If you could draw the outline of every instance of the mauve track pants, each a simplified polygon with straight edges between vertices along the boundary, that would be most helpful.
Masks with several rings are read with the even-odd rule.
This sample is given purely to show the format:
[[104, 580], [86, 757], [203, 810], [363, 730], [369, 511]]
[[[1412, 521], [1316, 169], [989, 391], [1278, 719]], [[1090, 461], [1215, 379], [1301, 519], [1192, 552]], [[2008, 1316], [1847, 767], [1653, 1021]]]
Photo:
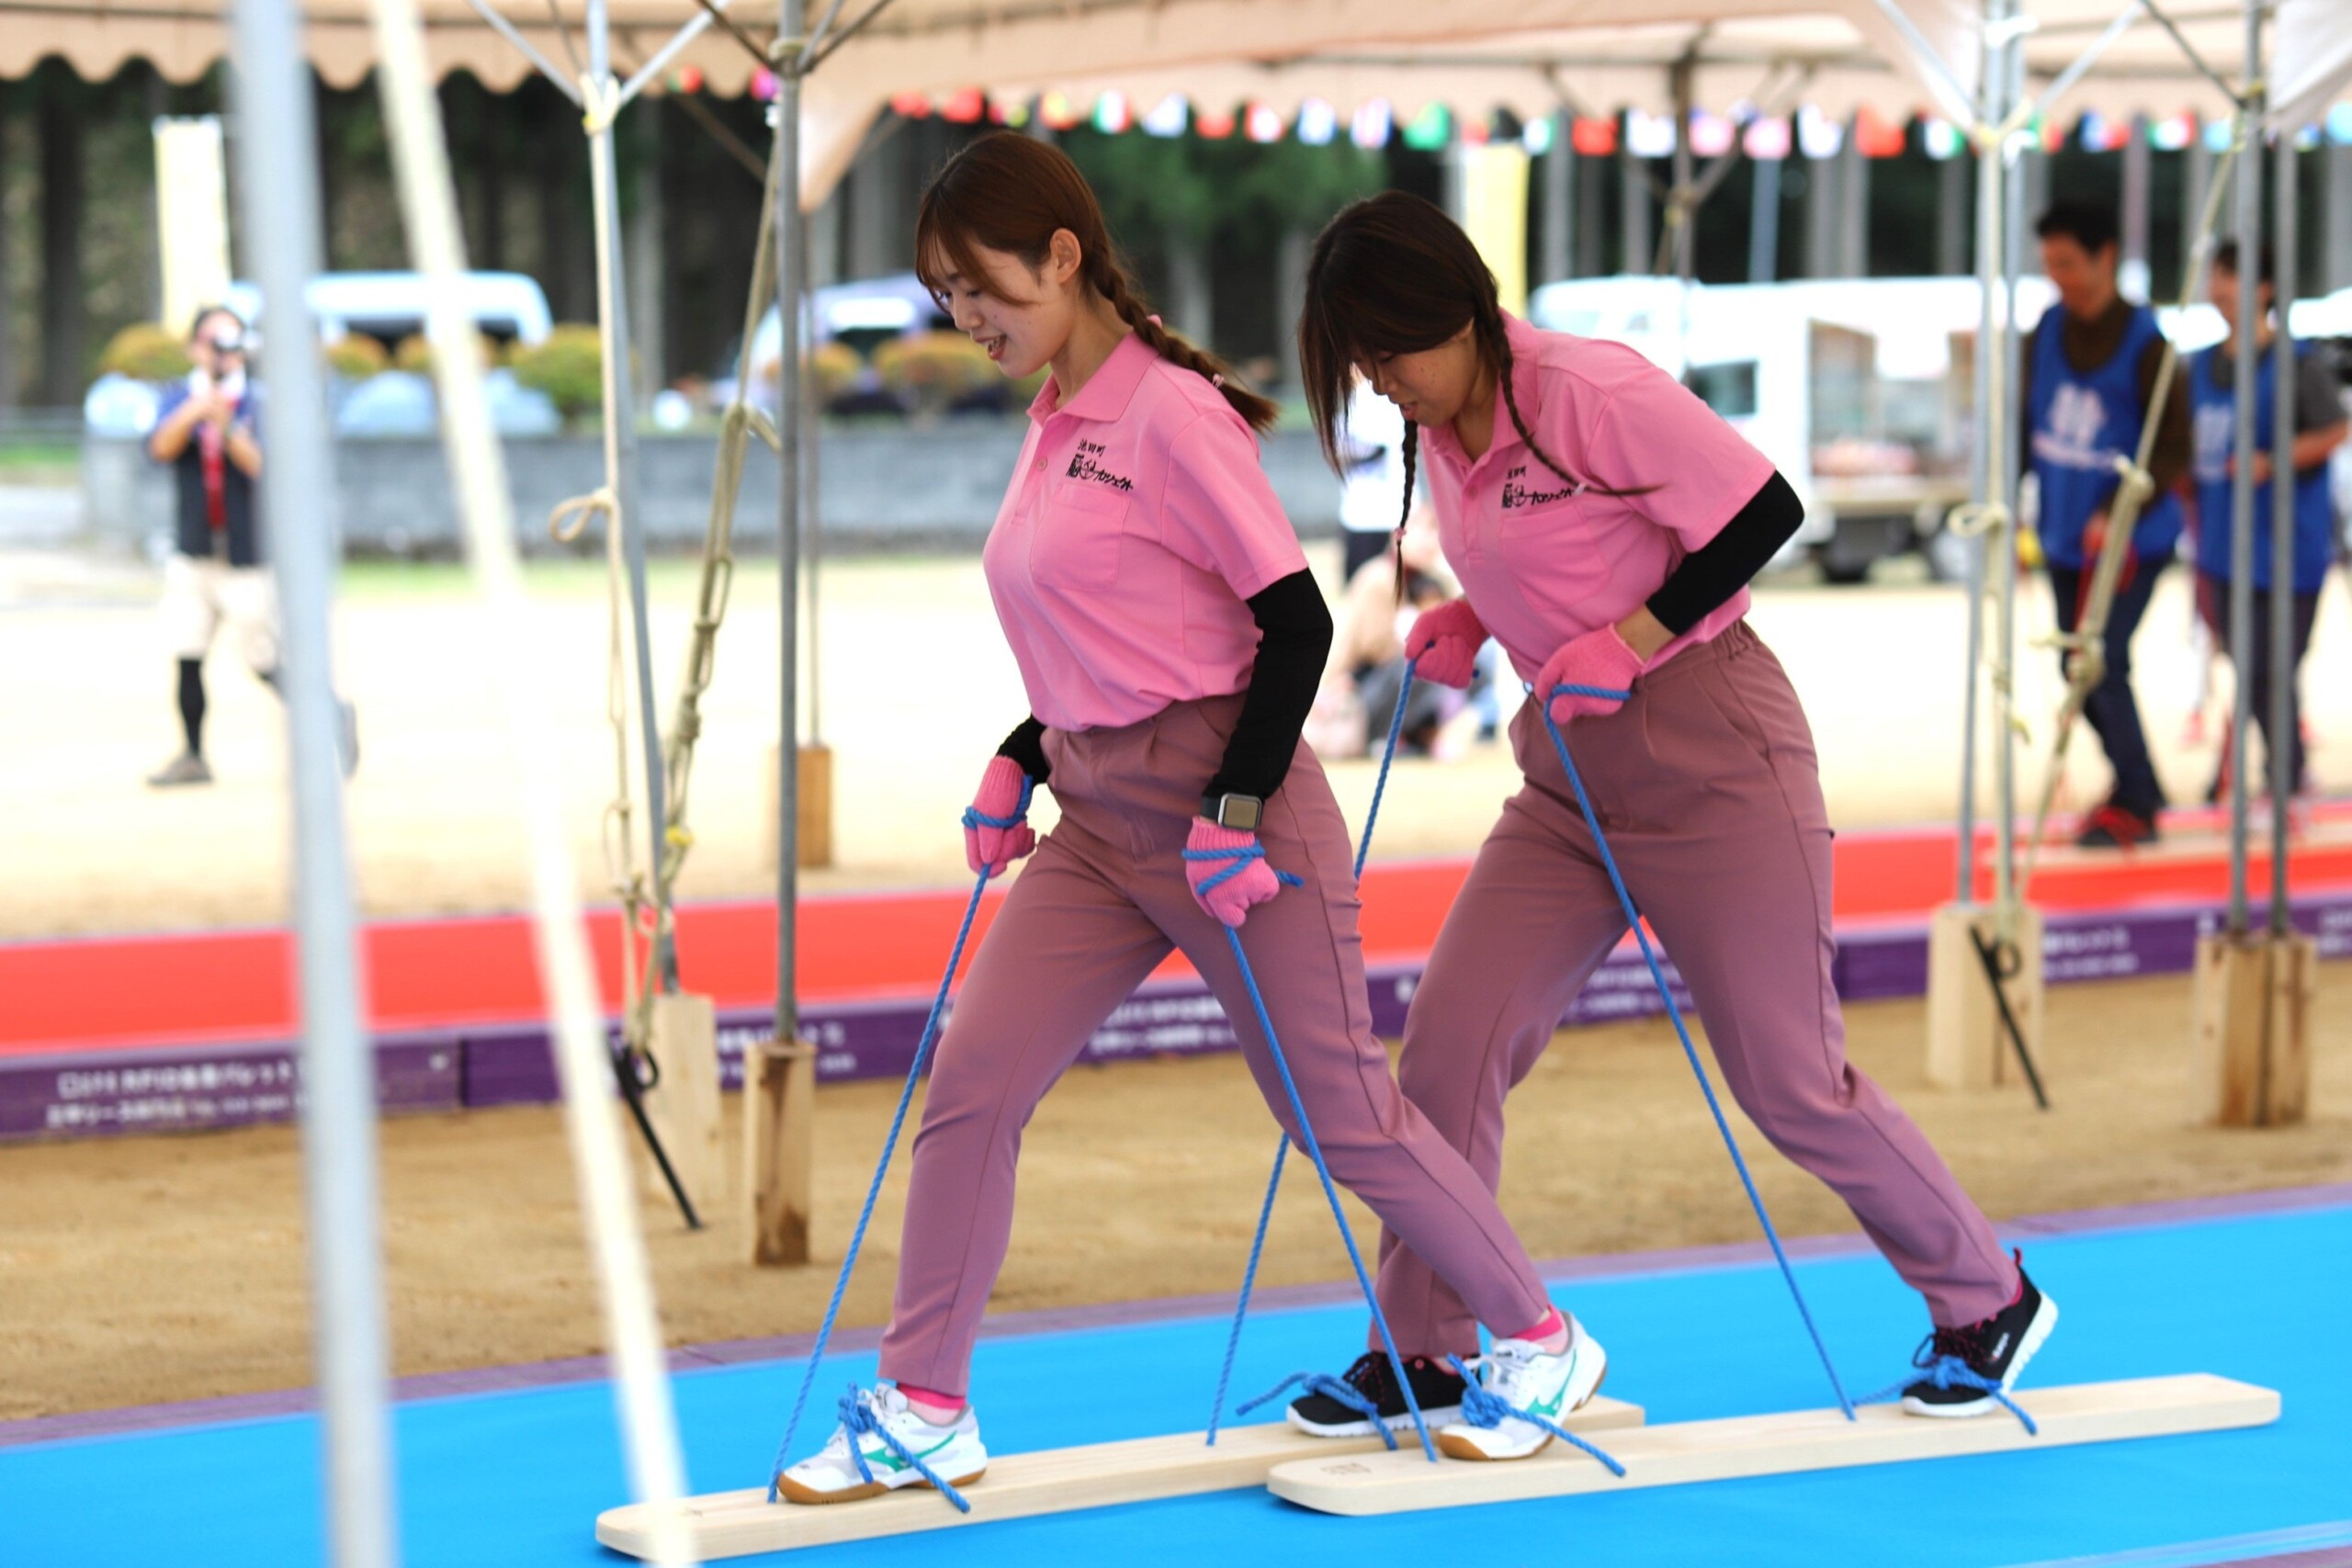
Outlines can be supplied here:
[[[1023, 868], [979, 947], [939, 1044], [914, 1155], [894, 1305], [879, 1359], [884, 1378], [950, 1393], [967, 1392], [971, 1348], [1009, 1242], [1020, 1138], [1033, 1110], [1104, 1020], [1174, 947], [1184, 952], [1226, 1009], [1264, 1100], [1295, 1141], [1290, 1108], [1222, 927], [1194, 903], [1180, 857], [1205, 781], [1215, 773], [1241, 705], [1238, 696], [1175, 705], [1123, 729], [1047, 733], [1046, 743], [1061, 820]], [[1349, 832], [1318, 763], [1302, 744], [1283, 788], [1269, 800], [1260, 836], [1271, 865], [1305, 880], [1251, 910], [1240, 934], [1281, 1044], [1332, 1173], [1453, 1285], [1447, 1300], [1503, 1334], [1532, 1327], [1550, 1310], [1542, 1284], [1493, 1198], [1493, 1172], [1477, 1172], [1401, 1094], [1370, 1024]], [[1182, 1138], [1183, 1128], [1146, 1126], [1139, 1135]]]
[[[1781, 664], [1743, 621], [1644, 677], [1617, 714], [1577, 719], [1563, 731], [1630, 893], [1689, 987], [1724, 1081], [1742, 1109], [1779, 1150], [1836, 1190], [1939, 1325], [1964, 1325], [1995, 1313], [2014, 1299], [2018, 1277], [1986, 1221], [1913, 1122], [1845, 1057], [1841, 1014], [1832, 984], [1831, 837], [1809, 727]], [[1627, 931], [1621, 909], [1535, 703], [1529, 702], [1511, 727], [1524, 783], [1485, 842], [1443, 927], [1410, 1005], [1398, 1077], [1407, 1095], [1490, 1185], [1501, 1174], [1505, 1098], [1542, 1056], [1572, 999]], [[1476, 1319], [1416, 1251], [1418, 1242], [1391, 1233], [1383, 1235], [1379, 1297], [1404, 1353], [1475, 1353]], [[1575, 1159], [1574, 1149], [1521, 1149], [1520, 1157]]]

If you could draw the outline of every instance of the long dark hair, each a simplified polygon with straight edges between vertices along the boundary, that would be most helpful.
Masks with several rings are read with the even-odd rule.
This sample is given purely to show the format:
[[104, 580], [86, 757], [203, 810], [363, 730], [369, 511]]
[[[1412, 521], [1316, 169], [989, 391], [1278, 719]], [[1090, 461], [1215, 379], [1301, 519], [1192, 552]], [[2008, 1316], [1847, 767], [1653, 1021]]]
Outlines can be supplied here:
[[1099, 203], [1080, 171], [1061, 150], [1023, 134], [1001, 131], [982, 136], [948, 159], [922, 194], [916, 222], [916, 272], [923, 284], [944, 301], [944, 277], [955, 271], [977, 284], [989, 276], [977, 256], [977, 247], [1013, 254], [1034, 270], [1046, 260], [1055, 231], [1067, 229], [1078, 240], [1082, 257], [1082, 278], [1163, 358], [1210, 379], [1250, 426], [1261, 433], [1273, 425], [1277, 405], [1247, 389], [1222, 360], [1165, 328], [1155, 319], [1111, 243]]
[[[1328, 462], [1340, 469], [1339, 428], [1362, 362], [1438, 347], [1469, 325], [1484, 367], [1495, 378], [1502, 404], [1521, 439], [1542, 463], [1573, 489], [1619, 496], [1647, 494], [1656, 485], [1623, 491], [1596, 485], [1572, 473], [1540, 446], [1517, 404], [1512, 384], [1513, 359], [1495, 279], [1465, 232], [1435, 205], [1402, 191], [1390, 191], [1351, 204], [1324, 228], [1311, 250], [1299, 338], [1302, 378], [1310, 414]], [[1418, 425], [1408, 421], [1403, 447], [1405, 491], [1396, 534], [1401, 583], [1401, 537], [1411, 513], [1418, 457]]]

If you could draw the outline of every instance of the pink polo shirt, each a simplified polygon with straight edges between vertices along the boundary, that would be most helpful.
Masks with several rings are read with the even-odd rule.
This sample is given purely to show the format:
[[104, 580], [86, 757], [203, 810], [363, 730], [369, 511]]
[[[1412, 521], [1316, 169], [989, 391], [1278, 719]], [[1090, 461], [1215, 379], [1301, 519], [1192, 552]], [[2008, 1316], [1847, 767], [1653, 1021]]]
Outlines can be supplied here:
[[[1553, 654], [1578, 635], [1624, 619], [1657, 592], [1687, 554], [1712, 540], [1763, 486], [1775, 466], [1695, 395], [1629, 346], [1540, 330], [1507, 315], [1517, 406], [1545, 454], [1586, 483], [1623, 491], [1656, 486], [1648, 494], [1613, 497], [1570, 486], [1531, 453], [1498, 400], [1492, 445], [1478, 460], [1469, 460], [1448, 425], [1421, 429], [1421, 450], [1440, 526], [1441, 546], [1480, 620], [1505, 649], [1522, 679], [1532, 682]], [[1693, 642], [1709, 640], [1747, 613], [1750, 594], [1745, 588], [1660, 651], [1653, 668]]]
[[1160, 357], [1140, 336], [1128, 335], [1065, 407], [1050, 379], [1030, 408], [1031, 431], [983, 554], [986, 579], [1036, 717], [1057, 730], [1125, 727], [1175, 704], [1246, 689], [1261, 637], [1245, 601], [1306, 566], [1295, 536], [1263, 472], [1254, 434], [1209, 380]]

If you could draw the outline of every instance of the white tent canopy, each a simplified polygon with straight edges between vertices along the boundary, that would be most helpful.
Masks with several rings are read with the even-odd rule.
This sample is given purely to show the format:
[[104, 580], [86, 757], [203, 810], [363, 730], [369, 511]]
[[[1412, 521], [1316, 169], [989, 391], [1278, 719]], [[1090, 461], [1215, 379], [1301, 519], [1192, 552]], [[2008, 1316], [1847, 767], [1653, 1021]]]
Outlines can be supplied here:
[[[1474, 112], [1502, 106], [1526, 118], [1559, 110], [1671, 109], [1676, 67], [1687, 65], [1692, 103], [1713, 109], [1808, 102], [1840, 117], [1865, 104], [1894, 116], [1919, 109], [1963, 118], [1978, 70], [1980, 0], [1452, 0], [1443, 6], [1399, 0], [892, 0], [809, 75], [804, 96], [803, 200], [820, 202], [891, 96], [981, 86], [1011, 96], [1054, 88], [1083, 96], [1115, 86], [1145, 107], [1174, 91], [1212, 106], [1261, 100], [1287, 111], [1312, 97], [1346, 112], [1379, 97], [1406, 114], [1436, 101]], [[2087, 73], [2051, 107], [2060, 112], [2226, 114], [2229, 101], [2185, 57], [2173, 37], [2132, 0], [2023, 0], [2029, 93], [2052, 83], [2122, 14], [2132, 17]], [[0, 74], [20, 75], [45, 55], [61, 55], [86, 76], [106, 76], [140, 56], [176, 81], [199, 75], [225, 51], [224, 0], [0, 0]], [[2299, 122], [2312, 118], [2352, 83], [2352, 5], [2344, 0], [2281, 0], [2279, 58], [2293, 63], [2279, 97]], [[532, 66], [467, 0], [425, 0], [433, 65], [508, 88]], [[307, 51], [327, 81], [355, 85], [373, 62], [363, 0], [304, 0]], [[629, 75], [702, 11], [692, 0], [614, 0], [610, 7], [616, 70]], [[2164, 10], [2212, 68], [2232, 78], [2241, 71], [2242, 11], [2234, 0], [2163, 0]], [[758, 64], [738, 42], [709, 26], [672, 57], [724, 94], [745, 91]], [[565, 34], [582, 26], [584, 0], [554, 0], [552, 6], [503, 6], [514, 30], [548, 60], [569, 68]], [[748, 31], [763, 38], [775, 19], [767, 0], [729, 0]], [[845, 0], [842, 25], [863, 17], [875, 0]]]

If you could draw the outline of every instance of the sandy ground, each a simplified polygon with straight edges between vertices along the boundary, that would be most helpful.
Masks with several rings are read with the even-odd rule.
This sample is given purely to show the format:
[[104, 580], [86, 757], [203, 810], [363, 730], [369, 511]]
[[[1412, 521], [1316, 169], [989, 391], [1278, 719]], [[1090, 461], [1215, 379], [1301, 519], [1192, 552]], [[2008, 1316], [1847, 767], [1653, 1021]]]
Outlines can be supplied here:
[[[20, 830], [9, 835], [11, 874], [0, 887], [0, 937], [275, 922], [284, 919], [287, 843], [281, 728], [274, 697], [243, 675], [226, 647], [211, 661], [209, 747], [220, 782], [209, 790], [153, 793], [140, 780], [176, 747], [171, 665], [159, 648], [151, 573], [21, 553], [0, 556], [0, 666], [20, 672], [0, 695], [0, 803]], [[956, 883], [964, 876], [956, 819], [986, 756], [1025, 707], [974, 560], [863, 560], [829, 564], [822, 579], [821, 733], [836, 752], [839, 864], [806, 879], [809, 889]], [[365, 761], [348, 793], [350, 840], [366, 910], [385, 916], [521, 907], [523, 855], [495, 693], [479, 657], [475, 617], [455, 569], [373, 566], [350, 572], [335, 625], [341, 681], [359, 706]], [[1846, 828], [1951, 819], [1957, 795], [1966, 598], [1959, 590], [1922, 582], [1847, 590], [1774, 581], [1758, 592], [1753, 621], [1788, 665], [1816, 727], [1833, 818]], [[720, 648], [688, 814], [697, 839], [682, 897], [763, 896], [774, 888], [764, 795], [777, 705], [776, 578], [754, 563], [740, 576]], [[612, 791], [613, 741], [604, 717], [605, 626], [601, 569], [583, 562], [534, 570], [530, 676], [557, 728], [583, 894], [605, 897], [599, 812]], [[1516, 781], [1505, 750], [1487, 746], [1451, 762], [1409, 764], [1385, 801], [1376, 852], [1387, 858], [1470, 852]], [[2167, 784], [2184, 800], [2202, 790], [2213, 761], [2182, 739], [2195, 682], [2186, 578], [2170, 572], [2137, 645], [2141, 689]], [[2352, 790], [2352, 682], [2323, 678], [2352, 650], [2352, 598], [2331, 584], [2307, 680], [2324, 785]], [[655, 669], [665, 724], [682, 665], [695, 578], [684, 562], [654, 571]], [[2034, 651], [2019, 671], [2021, 709], [2044, 744], [2060, 691], [2052, 658]], [[1341, 802], [1358, 820], [1370, 796], [1373, 763], [1334, 765]], [[2078, 803], [2105, 789], [2105, 769], [2086, 736], [2074, 772]], [[2024, 637], [2049, 629], [2049, 603], [2037, 582], [2022, 601]]]
[[[298, 1143], [288, 1129], [0, 1149], [0, 1418], [295, 1386], [311, 1379]], [[2037, 1114], [2021, 1089], [1939, 1094], [1922, 1085], [1919, 1004], [1871, 1003], [1851, 1012], [1852, 1055], [1906, 1103], [1988, 1213], [1998, 1215], [2352, 1179], [2352, 1008], [2321, 1010], [2312, 1121], [2290, 1131], [2223, 1132], [2185, 1125], [2188, 981], [2155, 978], [2053, 990], [2044, 1059], [2055, 1109]], [[1226, 1057], [1078, 1069], [1048, 1098], [1028, 1132], [1012, 1252], [992, 1302], [1001, 1311], [1231, 1290], [1237, 1282], [1274, 1138], [1237, 1059]], [[558, 1113], [534, 1108], [390, 1122], [384, 1129], [386, 1225], [398, 1370], [421, 1372], [584, 1354], [599, 1346], [598, 1317]], [[1754, 1224], [1666, 1024], [1655, 1021], [1566, 1032], [1513, 1100], [1504, 1203], [1538, 1258], [1752, 1239]], [[645, 1207], [668, 1337], [679, 1344], [810, 1330], [823, 1308], [896, 1089], [869, 1082], [820, 1091], [817, 1263], [764, 1272], [741, 1264], [732, 1227], [690, 1235], [660, 1206]], [[1289, 1180], [1263, 1269], [1270, 1284], [1346, 1279], [1348, 1268], [1311, 1178]], [[1742, 1121], [1740, 1134], [1773, 1214], [1792, 1235], [1850, 1231], [1851, 1219], [1826, 1190], [1770, 1152]], [[905, 1185], [901, 1154], [842, 1320], [871, 1325], [886, 1316]], [[1924, 1323], [1889, 1322], [1881, 1358], [1892, 1375]]]

